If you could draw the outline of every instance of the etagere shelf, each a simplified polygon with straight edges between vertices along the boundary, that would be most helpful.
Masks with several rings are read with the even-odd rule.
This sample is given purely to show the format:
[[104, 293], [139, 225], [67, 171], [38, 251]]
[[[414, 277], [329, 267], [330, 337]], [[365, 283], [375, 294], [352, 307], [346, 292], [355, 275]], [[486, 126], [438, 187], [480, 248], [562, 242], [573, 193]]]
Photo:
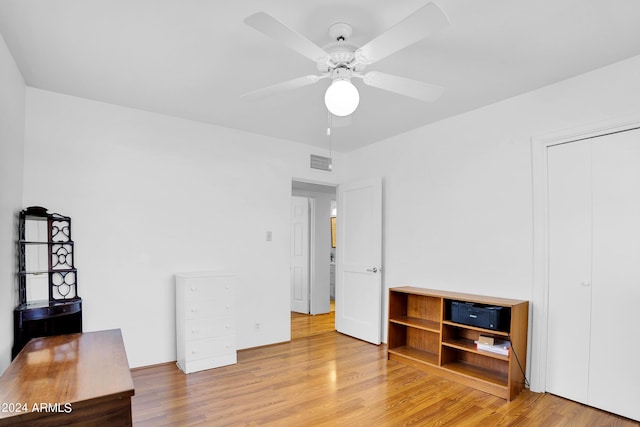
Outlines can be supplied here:
[[71, 218], [55, 213], [49, 213], [45, 207], [33, 206], [19, 212], [17, 249], [18, 261], [18, 305], [14, 311], [14, 341], [11, 358], [15, 358], [31, 338], [82, 332], [82, 300], [78, 294], [77, 273], [74, 262], [75, 249], [71, 234]]
[[[399, 361], [423, 370], [428, 371], [508, 400], [515, 398], [525, 386], [528, 319], [528, 301], [515, 300], [411, 287], [398, 287], [389, 289], [388, 359]], [[451, 308], [452, 301], [498, 307], [504, 310], [506, 321], [499, 329], [482, 328], [452, 321]], [[477, 349], [476, 342], [481, 335], [510, 342], [511, 347], [507, 355]]]

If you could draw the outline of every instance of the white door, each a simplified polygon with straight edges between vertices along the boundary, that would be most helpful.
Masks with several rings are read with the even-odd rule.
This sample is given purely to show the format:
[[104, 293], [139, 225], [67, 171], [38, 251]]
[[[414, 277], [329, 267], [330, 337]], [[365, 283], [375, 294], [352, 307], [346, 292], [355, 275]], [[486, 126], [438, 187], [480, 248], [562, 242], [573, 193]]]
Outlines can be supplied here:
[[382, 327], [382, 276], [381, 272], [382, 252], [382, 187], [380, 179], [338, 186], [338, 199], [336, 261], [336, 328], [339, 332], [376, 344], [380, 344]]
[[637, 302], [640, 298], [640, 172], [640, 130], [634, 130], [552, 147], [548, 151], [549, 213], [549, 303], [547, 369], [547, 391], [640, 421], [640, 371], [637, 364], [640, 342], [637, 338]]
[[291, 311], [307, 314], [309, 313], [309, 279], [310, 281], [309, 268], [310, 259], [309, 252], [309, 198], [293, 196], [291, 204], [291, 222], [292, 226], [291, 241], [291, 260], [290, 264], [291, 298]]
[[590, 364], [588, 396], [590, 405], [640, 421], [640, 336], [638, 306], [640, 299], [640, 130], [634, 130], [598, 138], [593, 141], [593, 272]]
[[547, 391], [581, 403], [587, 403], [587, 396], [590, 338], [591, 278], [591, 184], [589, 179], [591, 168], [591, 148], [589, 143], [576, 143], [551, 146], [548, 151], [548, 165], [549, 247], [548, 356], [546, 385]]

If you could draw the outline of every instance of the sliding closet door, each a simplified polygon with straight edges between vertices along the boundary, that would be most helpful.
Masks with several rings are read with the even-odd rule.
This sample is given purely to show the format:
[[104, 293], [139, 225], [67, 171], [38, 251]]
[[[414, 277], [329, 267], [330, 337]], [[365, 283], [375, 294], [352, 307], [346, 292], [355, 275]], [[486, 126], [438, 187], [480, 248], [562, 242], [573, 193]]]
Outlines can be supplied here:
[[587, 402], [590, 336], [591, 278], [591, 189], [589, 177], [591, 172], [591, 143], [573, 143], [549, 147], [548, 153], [549, 259], [548, 338], [547, 369], [546, 387], [549, 392], [583, 403]]
[[593, 273], [591, 340], [588, 404], [640, 421], [640, 192], [640, 130], [634, 130], [593, 139], [593, 166], [592, 177], [593, 199]]

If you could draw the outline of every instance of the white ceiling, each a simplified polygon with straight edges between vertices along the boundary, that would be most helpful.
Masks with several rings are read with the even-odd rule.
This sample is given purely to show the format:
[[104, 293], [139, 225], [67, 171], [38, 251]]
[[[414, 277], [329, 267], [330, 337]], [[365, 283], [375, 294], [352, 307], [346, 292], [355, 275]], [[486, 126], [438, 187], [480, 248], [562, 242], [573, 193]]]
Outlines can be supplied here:
[[[261, 10], [266, 11], [322, 47], [330, 41], [327, 31], [331, 23], [347, 22], [354, 28], [351, 41], [361, 46], [425, 4], [427, 0], [304, 0], [0, 0], [0, 30], [29, 86], [320, 146], [328, 148], [327, 115], [322, 96], [330, 81], [325, 79], [314, 85], [252, 102], [239, 95], [282, 81], [318, 72], [314, 63], [243, 24], [244, 17]], [[486, 105], [640, 54], [640, 0], [438, 0], [452, 24], [444, 30], [367, 68], [445, 86], [445, 94], [432, 105], [363, 85], [361, 80], [354, 81], [361, 94], [361, 103], [348, 125], [333, 129], [333, 150], [346, 152], [429, 123]]]

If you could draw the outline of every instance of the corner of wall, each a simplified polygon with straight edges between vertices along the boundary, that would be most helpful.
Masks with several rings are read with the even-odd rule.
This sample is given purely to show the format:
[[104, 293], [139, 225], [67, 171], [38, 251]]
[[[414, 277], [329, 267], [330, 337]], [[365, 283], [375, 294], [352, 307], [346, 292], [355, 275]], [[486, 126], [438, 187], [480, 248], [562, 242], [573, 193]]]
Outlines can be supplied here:
[[22, 205], [23, 189], [25, 116], [25, 82], [14, 60], [5, 43], [4, 39], [0, 34], [0, 91], [3, 95], [0, 99], [0, 235], [5, 237], [0, 242], [0, 373], [4, 372], [10, 363], [13, 340], [13, 321], [12, 314], [16, 301], [17, 290], [15, 269], [16, 212], [20, 210]]

